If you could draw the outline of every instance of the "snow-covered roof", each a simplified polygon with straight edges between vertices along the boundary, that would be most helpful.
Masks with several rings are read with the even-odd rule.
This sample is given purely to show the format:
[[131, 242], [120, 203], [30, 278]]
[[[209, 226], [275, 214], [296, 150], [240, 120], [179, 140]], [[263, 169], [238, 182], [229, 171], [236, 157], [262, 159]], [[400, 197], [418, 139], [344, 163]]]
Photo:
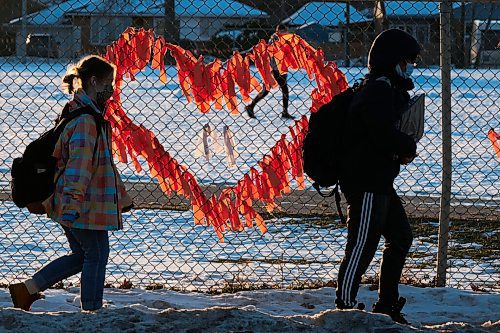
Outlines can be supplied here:
[[316, 26], [320, 26], [323, 29], [327, 29], [332, 30], [327, 27], [323, 26], [316, 22], [309, 22], [307, 23], [302, 25], [296, 28], [298, 30], [307, 28], [312, 26], [312, 27]]
[[[99, 0], [69, 0], [58, 4], [56, 4], [37, 12], [31, 14], [27, 16], [26, 20], [28, 25], [52, 25], [61, 23], [66, 13], [70, 11], [74, 11], [89, 5], [90, 3], [94, 3], [102, 2]], [[22, 17], [10, 20], [10, 24], [21, 23]]]
[[[194, 17], [228, 17], [267, 16], [267, 13], [234, 0], [175, 0], [175, 10], [176, 16], [181, 17], [189, 16]], [[165, 10], [165, 0], [129, 0], [127, 1], [107, 1], [102, 2], [97, 6], [91, 5], [79, 10], [78, 13], [88, 13], [88, 14], [105, 12], [109, 14], [118, 15], [130, 14], [139, 15], [164, 16]]]
[[39, 3], [41, 5], [46, 6], [50, 6], [58, 4], [63, 2], [67, 0], [35, 0], [35, 2]]
[[[416, 17], [435, 16], [439, 15], [439, 2], [437, 1], [432, 2], [420, 1], [384, 1], [387, 16], [412, 16]], [[452, 6], [455, 9], [460, 7], [460, 3], [453, 3]]]
[[[175, 0], [175, 12], [178, 17], [186, 16], [201, 17], [199, 16], [214, 17], [267, 16], [267, 13], [234, 0]], [[95, 13], [105, 13], [115, 15], [140, 15], [163, 16], [165, 12], [165, 4], [164, 0], [135, 0], [121, 1], [100, 1], [96, 4], [91, 4], [73, 12], [80, 14], [86, 13], [90, 14]]]
[[462, 9], [464, 10], [465, 14], [465, 21], [476, 20], [486, 20], [490, 19], [496, 20], [500, 20], [500, 3], [492, 3], [494, 2], [486, 3], [479, 3], [468, 3], [464, 4], [464, 8], [461, 8], [460, 4], [454, 8], [453, 15], [456, 17], [460, 17], [462, 14]]
[[158, 16], [163, 16], [165, 11], [158, 6], [161, 1], [149, 0], [108, 0], [91, 1], [86, 5], [73, 10], [71, 10], [71, 14], [76, 15], [80, 14], [87, 15], [98, 14], [117, 15]]
[[430, 16], [434, 15], [439, 14], [439, 2], [432, 2], [410, 1], [385, 1], [384, 3], [387, 16], [406, 16], [404, 15], [413, 16]]
[[[255, 8], [233, 0], [176, 0], [175, 5], [175, 11], [177, 16], [194, 16], [198, 17], [202, 16], [213, 17], [246, 17], [251, 16], [255, 17], [268, 16], [268, 14]], [[163, 3], [165, 2], [161, 1], [159, 2]]]
[[219, 37], [220, 38], [225, 37], [229, 37], [233, 39], [235, 39], [240, 36], [242, 35], [243, 31], [239, 29], [235, 29], [231, 30], [222, 30], [215, 34], [215, 37]]
[[[346, 22], [345, 13], [347, 4], [343, 3], [323, 2], [312, 2], [303, 6], [296, 12], [288, 18], [282, 21], [282, 23], [290, 25], [298, 25], [300, 26], [309, 23], [317, 23], [326, 26], [335, 26]], [[350, 22], [361, 22], [369, 20], [359, 12], [354, 7], [350, 6]]]
[[[32, 25], [49, 25], [60, 24], [66, 15], [88, 15], [97, 14], [135, 16], [164, 16], [165, 11], [164, 6], [164, 0], [81, 0], [69, 0], [62, 3], [53, 5], [45, 9], [27, 16], [27, 24]], [[267, 13], [234, 0], [175, 0], [175, 10], [176, 16], [181, 17], [189, 16], [194, 17], [258, 17], [267, 16]], [[10, 21], [11, 24], [17, 23], [21, 23], [21, 18], [17, 18]]]

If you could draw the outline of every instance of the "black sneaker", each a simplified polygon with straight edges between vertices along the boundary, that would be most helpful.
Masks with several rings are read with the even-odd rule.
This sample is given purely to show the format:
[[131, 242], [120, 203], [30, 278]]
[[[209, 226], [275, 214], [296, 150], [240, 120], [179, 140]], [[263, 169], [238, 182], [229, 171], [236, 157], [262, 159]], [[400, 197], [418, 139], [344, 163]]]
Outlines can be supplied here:
[[253, 107], [249, 106], [245, 106], [245, 111], [246, 111], [248, 116], [251, 118], [257, 119], [256, 118], [256, 117], [253, 110]]
[[345, 304], [344, 301], [340, 300], [341, 299], [337, 299], [335, 300], [336, 308], [340, 310], [353, 309], [364, 310], [365, 308], [365, 304], [363, 303], [355, 303], [356, 307], [348, 305]]
[[406, 302], [406, 298], [400, 297], [396, 303], [392, 304], [385, 304], [380, 302], [374, 303], [372, 312], [375, 313], [387, 314], [396, 322], [402, 324], [408, 325], [410, 324], [404, 317], [401, 311], [404, 306]]
[[287, 112], [282, 112], [281, 117], [285, 119], [294, 119], [296, 118]]

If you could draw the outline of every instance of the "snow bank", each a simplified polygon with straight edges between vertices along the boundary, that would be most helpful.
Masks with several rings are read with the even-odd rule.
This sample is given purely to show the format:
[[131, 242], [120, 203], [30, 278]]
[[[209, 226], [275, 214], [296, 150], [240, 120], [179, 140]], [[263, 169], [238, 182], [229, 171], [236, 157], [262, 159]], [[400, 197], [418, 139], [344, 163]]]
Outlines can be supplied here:
[[[424, 289], [401, 285], [401, 294], [408, 298], [408, 303], [404, 310], [412, 326], [396, 324], [387, 316], [357, 310], [341, 311], [333, 309], [335, 290], [331, 288], [298, 291], [286, 290], [262, 290], [212, 296], [198, 293], [180, 293], [172, 291], [147, 291], [139, 289], [124, 290], [106, 289], [105, 293], [106, 307], [96, 313], [83, 313], [79, 311], [78, 287], [66, 290], [50, 290], [46, 292], [46, 298], [35, 303], [31, 313], [11, 308], [10, 298], [7, 290], [0, 288], [0, 332], [34, 332], [38, 333], [75, 331], [80, 332], [115, 332], [119, 331], [134, 332], [227, 332], [231, 331], [274, 332], [472, 332], [497, 332], [500, 328], [500, 294], [490, 294], [444, 288], [430, 288]], [[360, 288], [359, 299], [369, 305], [376, 300], [377, 292], [369, 290], [368, 285]]]

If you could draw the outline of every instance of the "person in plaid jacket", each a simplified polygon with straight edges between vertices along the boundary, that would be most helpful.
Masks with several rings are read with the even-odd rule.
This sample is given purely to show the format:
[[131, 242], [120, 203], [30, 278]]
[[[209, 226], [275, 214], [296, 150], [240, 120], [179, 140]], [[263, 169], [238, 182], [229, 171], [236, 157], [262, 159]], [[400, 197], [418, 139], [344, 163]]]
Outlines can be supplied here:
[[84, 58], [76, 65], [71, 66], [62, 81], [66, 91], [74, 97], [65, 108], [66, 112], [72, 112], [80, 108], [89, 106], [95, 111], [95, 115], [83, 114], [70, 121], [64, 129], [55, 147], [53, 155], [57, 160], [54, 194], [42, 203], [49, 218], [61, 224], [72, 252], [49, 263], [24, 282], [10, 285], [9, 289], [15, 307], [29, 310], [32, 303], [41, 297], [40, 292], [64, 279], [81, 272], [81, 306], [83, 310], [93, 311], [102, 307], [103, 290], [109, 251], [109, 231], [122, 229], [122, 212], [129, 211], [133, 204], [125, 189], [113, 160], [111, 148], [111, 127], [103, 116], [107, 101], [112, 95], [114, 90], [115, 66], [99, 56], [92, 55]]

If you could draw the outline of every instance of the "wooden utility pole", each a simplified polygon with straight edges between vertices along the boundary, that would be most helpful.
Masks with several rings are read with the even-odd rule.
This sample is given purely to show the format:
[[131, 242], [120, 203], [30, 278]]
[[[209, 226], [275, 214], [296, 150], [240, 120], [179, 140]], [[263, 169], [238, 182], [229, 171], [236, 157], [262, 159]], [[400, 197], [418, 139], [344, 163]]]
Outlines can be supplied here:
[[165, 14], [165, 25], [164, 38], [169, 42], [179, 42], [179, 26], [178, 28], [175, 12], [175, 0], [165, 0], [165, 6], [164, 4]]
[[465, 16], [466, 12], [465, 3], [463, 0], [461, 3], [459, 26], [457, 30], [458, 34], [457, 38], [458, 38], [457, 42], [458, 46], [456, 49], [458, 61], [458, 66], [465, 69], [467, 60], [466, 53], [466, 43], [465, 41], [466, 33]]
[[344, 4], [346, 5], [345, 14], [345, 20], [344, 38], [345, 58], [345, 66], [348, 67], [350, 66], [350, 45], [349, 41], [350, 29], [350, 15], [351, 17], [350, 10], [350, 1], [348, 1]]
[[27, 17], [27, 0], [22, 0], [22, 13], [21, 32], [21, 36], [18, 47], [20, 47], [21, 53], [20, 51], [21, 61], [23, 64], [26, 63], [26, 57], [27, 49], [26, 51], [27, 45], [26, 47], [27, 35], [27, 26], [26, 28], [27, 21], [26, 23]]
[[377, 0], [375, 1], [374, 2], [374, 6], [373, 17], [374, 21], [375, 35], [379, 34], [384, 30], [384, 26], [385, 20], [386, 15], [384, 2], [381, 0]]
[[490, 11], [484, 29], [481, 29], [482, 23], [478, 24], [479, 36], [481, 37], [477, 40], [479, 41], [479, 45], [474, 68], [475, 67], [476, 69], [480, 67], [482, 60], [482, 55], [484, 48], [484, 42], [483, 31], [485, 32], [489, 30], [491, 25], [495, 5], [491, 0], [489, 3]]

